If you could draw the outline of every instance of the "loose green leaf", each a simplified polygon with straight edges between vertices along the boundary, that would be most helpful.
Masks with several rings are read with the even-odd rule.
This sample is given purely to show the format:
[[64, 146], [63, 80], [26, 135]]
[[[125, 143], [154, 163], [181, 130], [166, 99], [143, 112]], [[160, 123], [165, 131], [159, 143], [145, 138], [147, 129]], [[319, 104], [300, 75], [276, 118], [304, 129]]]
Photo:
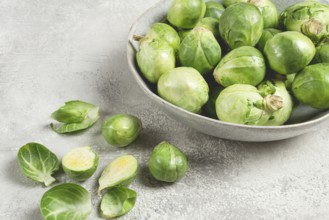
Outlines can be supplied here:
[[128, 186], [135, 178], [137, 174], [138, 167], [138, 163], [135, 157], [134, 157], [130, 155], [126, 155], [117, 158], [108, 165], [104, 170], [99, 180], [99, 186], [98, 193], [100, 194], [103, 189], [109, 188], [120, 185], [121, 186]]
[[127, 213], [134, 207], [136, 200], [137, 196], [136, 192], [130, 189], [123, 187], [114, 187], [110, 189], [104, 194], [103, 200], [102, 198], [100, 209], [103, 216], [107, 218], [112, 218], [116, 217], [121, 216]]
[[46, 192], [43, 196], [41, 200], [40, 206], [40, 210], [45, 220], [85, 220], [90, 215], [91, 211], [91, 200], [90, 193], [86, 189], [79, 185], [71, 183], [63, 183], [52, 188]]
[[28, 143], [20, 148], [17, 156], [20, 167], [24, 175], [29, 178], [35, 181], [44, 183], [46, 187], [51, 184], [57, 180], [51, 175], [59, 169], [58, 159], [57, 156], [44, 146], [40, 144], [36, 143]]
[[83, 130], [90, 127], [98, 120], [99, 116], [99, 107], [92, 104], [80, 101], [72, 101], [64, 103], [66, 104], [61, 107], [56, 112], [52, 113], [52, 117], [56, 120], [63, 123], [59, 125], [50, 124], [51, 128], [58, 133], [68, 133]]

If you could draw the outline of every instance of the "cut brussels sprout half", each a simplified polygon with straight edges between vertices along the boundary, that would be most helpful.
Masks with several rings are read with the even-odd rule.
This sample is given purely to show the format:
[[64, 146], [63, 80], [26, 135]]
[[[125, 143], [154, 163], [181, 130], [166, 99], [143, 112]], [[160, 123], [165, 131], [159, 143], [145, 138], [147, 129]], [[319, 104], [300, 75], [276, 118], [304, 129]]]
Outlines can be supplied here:
[[64, 155], [62, 159], [62, 166], [64, 171], [67, 175], [73, 179], [80, 181], [83, 181], [87, 179], [93, 175], [97, 168], [99, 159], [98, 154], [89, 146], [85, 146], [87, 147], [81, 147], [73, 149]]
[[53, 176], [52, 178], [53, 173], [59, 169], [59, 165], [57, 156], [44, 146], [38, 143], [28, 143], [20, 148], [17, 156], [19, 165], [24, 175], [29, 178], [35, 181], [43, 183], [48, 186], [57, 180]]
[[134, 191], [125, 187], [119, 186], [108, 189], [107, 191], [102, 198], [100, 208], [102, 216], [106, 218], [113, 218], [121, 216], [128, 213], [134, 206], [136, 201], [137, 195], [138, 194]]
[[180, 179], [185, 176], [188, 166], [187, 160], [185, 155], [178, 148], [171, 144], [167, 142], [162, 142], [156, 146], [153, 151], [151, 155], [148, 163], [149, 169], [151, 173], [154, 178], [160, 181], [169, 182], [174, 182]]
[[110, 188], [116, 186], [128, 186], [135, 178], [137, 174], [138, 168], [138, 163], [135, 157], [134, 157], [130, 155], [126, 155], [117, 158], [108, 165], [103, 171], [99, 180], [99, 185], [98, 194], [100, 194], [103, 189]]
[[77, 100], [73, 101], [65, 102], [65, 105], [61, 107], [56, 111], [51, 114], [52, 118], [64, 124], [56, 125], [52, 123], [50, 125], [52, 129], [58, 133], [67, 133], [74, 132], [86, 129], [92, 126], [98, 120], [99, 116], [99, 107], [92, 104]]
[[136, 117], [132, 115], [124, 114], [116, 114], [105, 119], [102, 126], [102, 134], [104, 138], [110, 145], [118, 147], [124, 147], [130, 144], [137, 138], [139, 134], [142, 129], [142, 124], [141, 120]]
[[41, 199], [40, 208], [42, 215], [45, 220], [83, 220], [87, 219], [91, 212], [91, 200], [90, 193], [86, 189], [79, 185], [71, 183], [63, 183], [52, 188], [45, 192]]

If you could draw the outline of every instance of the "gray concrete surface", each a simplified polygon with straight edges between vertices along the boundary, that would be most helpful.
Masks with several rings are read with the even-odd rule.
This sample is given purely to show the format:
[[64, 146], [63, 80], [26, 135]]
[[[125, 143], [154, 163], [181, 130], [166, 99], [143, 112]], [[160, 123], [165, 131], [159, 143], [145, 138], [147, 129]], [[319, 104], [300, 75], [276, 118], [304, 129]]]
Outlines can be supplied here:
[[[138, 192], [138, 198], [135, 208], [122, 219], [329, 219], [329, 128], [288, 140], [270, 143], [246, 143], [223, 140], [201, 134], [169, 118], [149, 101], [131, 77], [126, 60], [126, 38], [130, 26], [139, 15], [155, 2], [150, 0], [73, 0], [69, 1], [59, 0], [42, 1], [38, 0], [2, 0], [0, 4], [0, 181], [0, 220], [42, 220], [39, 210], [39, 202], [42, 194], [48, 189], [25, 178], [20, 172], [16, 158], [17, 150], [27, 142], [36, 141], [44, 144], [60, 157], [72, 148], [91, 144], [100, 154], [100, 163], [96, 174], [82, 185], [92, 192], [93, 211], [89, 219], [100, 219], [98, 212], [99, 199], [96, 195], [97, 180], [103, 168], [115, 157], [128, 153], [136, 156], [140, 163], [139, 175], [131, 187]], [[95, 126], [85, 132], [75, 135], [58, 135], [49, 129], [50, 114], [65, 102], [74, 98], [98, 104], [102, 109], [101, 118]], [[180, 147], [188, 157], [190, 166], [186, 177], [181, 181], [172, 185], [160, 183], [151, 178], [146, 166], [148, 158], [153, 147], [164, 139]], [[109, 147], [101, 137], [100, 130], [102, 119], [108, 115], [122, 112], [134, 114], [141, 118], [145, 128], [137, 141], [130, 148], [120, 149]], [[72, 182], [62, 173], [57, 176], [60, 182]]]

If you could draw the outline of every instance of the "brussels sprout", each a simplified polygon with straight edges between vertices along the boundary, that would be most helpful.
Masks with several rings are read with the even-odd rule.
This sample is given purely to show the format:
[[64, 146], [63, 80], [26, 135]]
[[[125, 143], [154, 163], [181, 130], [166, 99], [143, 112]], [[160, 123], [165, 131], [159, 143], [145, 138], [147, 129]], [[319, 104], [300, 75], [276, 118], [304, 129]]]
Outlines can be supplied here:
[[261, 11], [264, 23], [264, 28], [273, 28], [277, 27], [278, 23], [278, 11], [275, 5], [272, 1], [268, 0], [224, 0], [224, 5], [227, 7], [233, 4], [243, 2], [252, 4], [258, 7], [259, 10]]
[[248, 84], [256, 86], [264, 79], [266, 70], [265, 61], [262, 54], [256, 48], [248, 46], [243, 46], [233, 50], [226, 55], [219, 63], [215, 69], [213, 74], [216, 81], [220, 84], [225, 87], [235, 84]]
[[[204, 17], [199, 21], [195, 27], [196, 28], [201, 27], [207, 29], [212, 32], [215, 38], [219, 38], [219, 32], [218, 27], [219, 21], [211, 17]], [[192, 30], [186, 30], [182, 29], [179, 31], [179, 35], [182, 42], [184, 39]]]
[[252, 46], [256, 45], [262, 34], [263, 28], [263, 19], [261, 13], [257, 7], [251, 4], [245, 3], [237, 3], [227, 8], [223, 13], [219, 20], [219, 32], [221, 37], [231, 49], [234, 49], [241, 46]]
[[61, 107], [56, 111], [52, 113], [51, 117], [59, 122], [62, 122], [63, 124], [57, 126], [52, 123], [50, 125], [52, 129], [58, 133], [67, 133], [74, 132], [86, 129], [90, 127], [95, 123], [96, 123], [99, 117], [99, 107], [92, 104], [77, 100], [73, 100], [75, 101], [70, 101], [65, 103], [65, 105]]
[[216, 119], [217, 119], [216, 110], [216, 100], [221, 91], [225, 88], [221, 86], [217, 84], [218, 85], [210, 86], [209, 99], [205, 105], [203, 106], [203, 110], [206, 116]]
[[302, 34], [298, 32], [291, 31], [287, 31], [275, 35], [272, 39], [268, 40], [265, 46], [264, 51], [270, 66], [272, 69], [281, 74], [286, 74], [295, 73], [301, 70], [308, 65], [311, 61], [315, 54], [315, 47], [311, 40]]
[[286, 75], [285, 84], [286, 88], [290, 90], [293, 82], [296, 76], [296, 73], [292, 74], [290, 74]]
[[64, 155], [62, 159], [62, 166], [65, 173], [71, 178], [79, 181], [83, 181], [87, 179], [93, 175], [97, 168], [99, 159], [98, 155], [95, 151], [94, 152], [90, 146], [85, 146], [87, 147], [81, 147], [73, 149]]
[[45, 192], [41, 199], [40, 208], [42, 215], [45, 220], [83, 220], [87, 219], [91, 212], [91, 200], [90, 193], [86, 189], [79, 185], [71, 183], [63, 183], [52, 188]]
[[313, 108], [322, 109], [329, 109], [329, 63], [319, 63], [321, 64], [316, 64], [308, 66], [301, 71], [296, 77], [292, 85], [292, 90], [294, 95], [301, 103], [312, 106]]
[[293, 5], [289, 7], [282, 12], [280, 16], [280, 23], [286, 30], [291, 31], [297, 31], [302, 33], [310, 38], [313, 42], [317, 43], [323, 39], [329, 37], [329, 6], [318, 2], [312, 1], [307, 1], [305, 2], [300, 2]]
[[293, 109], [293, 102], [292, 98], [288, 92], [286, 88], [285, 84], [283, 81], [275, 80], [273, 83], [269, 81], [267, 81], [261, 84], [258, 88], [260, 92], [263, 96], [266, 95], [276, 95], [281, 97], [283, 102], [282, 108], [277, 111], [273, 112], [273, 113], [269, 119], [264, 125], [281, 125], [285, 123], [290, 117], [292, 113]]
[[260, 39], [256, 45], [257, 48], [261, 51], [263, 51], [266, 43], [269, 39], [271, 39], [277, 34], [282, 32], [282, 31], [277, 29], [271, 28], [266, 28], [268, 29], [264, 29], [262, 35]]
[[161, 76], [158, 82], [158, 93], [161, 97], [169, 102], [186, 110], [191, 112], [198, 113], [200, 112], [202, 106], [207, 102], [208, 98], [209, 87], [204, 79], [198, 71], [193, 68], [187, 67], [178, 67]]
[[262, 125], [266, 124], [271, 117], [274, 112], [282, 108], [283, 104], [283, 100], [281, 96], [273, 95], [261, 96], [260, 92], [253, 86], [245, 84], [234, 84], [224, 89], [219, 95], [216, 101], [216, 112], [219, 119], [223, 121], [228, 122], [240, 124], [253, 125]]
[[134, 157], [130, 155], [126, 155], [117, 158], [113, 161], [104, 169], [98, 182], [99, 182], [99, 186], [98, 193], [100, 194], [102, 190], [116, 186], [128, 186], [135, 178], [137, 174], [138, 167], [138, 163], [135, 157]]
[[113, 187], [108, 190], [104, 195], [101, 201], [100, 209], [103, 217], [108, 218], [113, 218], [127, 214], [134, 206], [136, 201], [137, 195], [138, 194], [134, 191], [125, 187]]
[[317, 63], [329, 63], [329, 42], [325, 44], [320, 44], [320, 45], [316, 47], [316, 53], [312, 62], [312, 63], [316, 64]]
[[36, 143], [28, 143], [20, 148], [18, 152], [17, 159], [18, 157], [18, 162], [22, 171], [25, 176], [35, 181], [43, 183], [48, 186], [57, 180], [53, 176], [52, 178], [53, 173], [57, 171], [59, 168], [58, 160], [57, 156], [44, 146], [40, 144]]
[[178, 51], [180, 43], [180, 38], [176, 30], [169, 25], [164, 23], [154, 23], [150, 28], [145, 37], [151, 39], [157, 39], [166, 41], [175, 51]]
[[180, 179], [185, 176], [188, 166], [187, 160], [185, 155], [178, 148], [167, 142], [162, 142], [156, 146], [153, 151], [151, 155], [148, 163], [149, 169], [151, 173], [154, 178], [160, 181], [169, 182], [174, 182]]
[[102, 134], [105, 140], [111, 145], [117, 147], [124, 147], [130, 144], [137, 138], [139, 134], [142, 129], [142, 125], [141, 120], [136, 117], [132, 115], [124, 114], [118, 114], [111, 116], [104, 120], [102, 127]]
[[167, 18], [170, 23], [178, 28], [189, 29], [193, 28], [199, 21], [202, 17], [203, 19], [206, 9], [206, 5], [204, 1], [202, 0], [174, 0], [172, 4], [169, 9], [168, 13]]
[[217, 20], [219, 19], [225, 9], [222, 4], [220, 4], [214, 1], [208, 1], [210, 2], [206, 2], [206, 11], [204, 16], [207, 17], [211, 17], [216, 19]]
[[205, 28], [199, 27], [193, 29], [184, 39], [181, 44], [179, 50], [179, 60], [183, 66], [192, 67], [199, 71], [203, 75], [212, 70], [219, 61], [221, 57], [221, 49], [219, 44], [214, 36], [211, 31]]
[[153, 83], [157, 83], [157, 82], [161, 75], [165, 73], [174, 68], [176, 63], [175, 53], [174, 49], [165, 41], [163, 40], [144, 38], [140, 42], [140, 49], [136, 55], [137, 63], [140, 69], [142, 74], [149, 82]]

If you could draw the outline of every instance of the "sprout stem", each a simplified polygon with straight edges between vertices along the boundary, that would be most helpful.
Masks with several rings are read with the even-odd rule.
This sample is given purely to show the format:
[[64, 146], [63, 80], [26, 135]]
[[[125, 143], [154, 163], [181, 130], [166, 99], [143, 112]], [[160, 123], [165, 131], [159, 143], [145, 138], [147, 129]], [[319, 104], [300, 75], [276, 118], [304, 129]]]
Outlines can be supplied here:
[[273, 95], [267, 95], [264, 99], [264, 110], [270, 113], [272, 113], [282, 108], [283, 106], [283, 100], [281, 96]]
[[47, 176], [49, 177], [45, 177], [44, 182], [45, 186], [49, 186], [50, 185], [57, 180], [51, 176]]

